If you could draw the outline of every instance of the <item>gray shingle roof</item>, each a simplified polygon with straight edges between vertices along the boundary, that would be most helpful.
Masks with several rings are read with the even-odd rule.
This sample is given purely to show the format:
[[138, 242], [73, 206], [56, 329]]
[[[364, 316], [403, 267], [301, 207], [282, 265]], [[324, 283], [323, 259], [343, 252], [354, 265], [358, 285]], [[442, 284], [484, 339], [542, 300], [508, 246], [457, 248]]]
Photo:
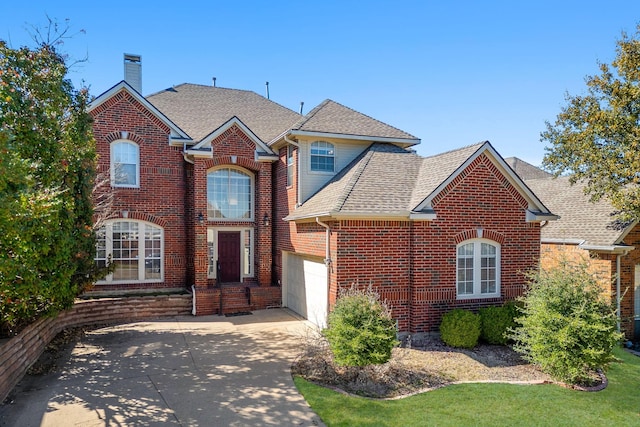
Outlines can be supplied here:
[[415, 139], [417, 144], [419, 139], [412, 135], [340, 104], [334, 101], [327, 99], [313, 109], [292, 126], [293, 130], [327, 133], [331, 133], [375, 137], [381, 137], [399, 139]]
[[182, 84], [148, 96], [146, 99], [179, 126], [196, 141], [200, 141], [234, 116], [238, 117], [263, 142], [269, 142], [302, 118], [299, 114], [263, 97], [254, 92], [249, 91], [190, 84]]
[[479, 144], [431, 157], [423, 158], [412, 152], [391, 144], [374, 143], [300, 207], [289, 215], [288, 220], [300, 219], [330, 214], [355, 215], [407, 215], [484, 144]]
[[607, 246], [616, 244], [626, 231], [624, 225], [620, 225], [615, 216], [615, 210], [607, 200], [603, 199], [595, 203], [590, 201], [589, 196], [584, 193], [584, 184], [578, 183], [571, 185], [568, 176], [550, 179], [531, 179], [524, 182], [536, 194], [551, 211], [560, 216], [559, 220], [550, 222], [541, 230], [541, 238], [549, 239], [584, 240], [586, 245]]
[[435, 190], [444, 181], [452, 174], [471, 156], [485, 143], [476, 144], [422, 159], [423, 160], [420, 171], [410, 203], [411, 207], [416, 207]]
[[535, 179], [552, 178], [553, 174], [547, 172], [535, 166], [516, 157], [510, 157], [504, 159], [507, 164], [524, 180], [529, 179]]

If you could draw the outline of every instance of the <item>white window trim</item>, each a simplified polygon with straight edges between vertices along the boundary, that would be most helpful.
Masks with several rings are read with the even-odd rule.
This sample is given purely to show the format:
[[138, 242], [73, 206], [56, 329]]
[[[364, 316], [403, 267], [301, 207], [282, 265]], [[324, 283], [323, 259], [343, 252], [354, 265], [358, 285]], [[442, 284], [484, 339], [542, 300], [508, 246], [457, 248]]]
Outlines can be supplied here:
[[[255, 227], [207, 227], [207, 256], [209, 256], [208, 251], [208, 247], [212, 236], [214, 244], [213, 247], [213, 260], [218, 260], [218, 246], [216, 242], [218, 242], [218, 232], [232, 231], [240, 231], [240, 279], [255, 277]], [[244, 275], [245, 267], [245, 258], [243, 252], [246, 231], [251, 231], [250, 250], [250, 255], [249, 260], [251, 273], [248, 275]], [[217, 279], [217, 269], [214, 267], [212, 272], [209, 266], [212, 260], [209, 259], [207, 263], [207, 275], [208, 279]]]
[[[337, 151], [336, 144], [328, 141], [320, 140], [316, 140], [309, 143], [308, 148], [308, 154], [309, 152], [308, 161], [309, 174], [324, 175], [335, 175], [337, 167]], [[312, 145], [315, 143], [319, 143], [322, 142], [333, 146], [334, 155], [333, 153], [334, 165], [333, 171], [325, 171], [313, 170], [312, 167]], [[331, 157], [329, 156], [321, 156], [324, 157]]]
[[[477, 238], [467, 240], [460, 243], [456, 246], [456, 260], [455, 264], [456, 272], [456, 280], [455, 282], [456, 296], [458, 300], [497, 298], [501, 296], [501, 245], [497, 242], [487, 239]], [[474, 253], [473, 288], [474, 292], [471, 294], [458, 294], [458, 249], [463, 246], [471, 243], [474, 243]], [[481, 293], [481, 244], [484, 243], [490, 244], [496, 248], [496, 292], [492, 293]]]
[[[136, 143], [130, 140], [122, 139], [111, 142], [110, 147], [110, 181], [112, 187], [125, 188], [140, 188], [140, 146]], [[126, 184], [117, 184], [115, 178], [116, 168], [114, 160], [114, 147], [119, 144], [127, 144], [135, 146], [137, 150], [136, 175], [136, 182], [134, 185]]]
[[293, 170], [295, 161], [294, 162], [293, 150], [294, 146], [290, 143], [287, 147], [286, 162], [286, 186], [289, 187], [293, 186], [294, 176]]
[[[255, 222], [255, 212], [256, 208], [255, 203], [255, 175], [252, 171], [239, 167], [231, 165], [221, 165], [207, 170], [206, 177], [207, 184], [206, 187], [207, 217], [208, 221], [225, 222]], [[225, 169], [237, 170], [249, 176], [250, 180], [250, 218], [217, 218], [209, 217], [208, 213], [209, 193], [208, 177], [210, 173], [220, 170], [224, 170]]]
[[[145, 254], [145, 228], [147, 224], [160, 230], [160, 279], [118, 280], [113, 280], [113, 274], [109, 274], [106, 278], [95, 283], [99, 284], [138, 283], [160, 283], [164, 282], [164, 264], [165, 258], [164, 245], [165, 241], [164, 236], [164, 229], [158, 225], [144, 221], [128, 219], [119, 219], [106, 222], [105, 226], [106, 254], [107, 258], [112, 257], [113, 251], [113, 224], [117, 222], [134, 222], [139, 224], [139, 241], [138, 254]], [[145, 257], [138, 257], [138, 277], [144, 277], [145, 270]]]

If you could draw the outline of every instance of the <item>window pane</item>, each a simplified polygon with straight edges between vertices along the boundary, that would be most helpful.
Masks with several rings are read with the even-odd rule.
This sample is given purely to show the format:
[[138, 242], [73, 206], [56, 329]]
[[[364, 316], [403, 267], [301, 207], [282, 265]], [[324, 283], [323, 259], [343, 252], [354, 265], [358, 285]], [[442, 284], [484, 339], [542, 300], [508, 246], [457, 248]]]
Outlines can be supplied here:
[[252, 208], [251, 204], [252, 192], [251, 177], [243, 172], [238, 170], [230, 169], [220, 169], [209, 173], [207, 178], [208, 182], [207, 194], [208, 198], [208, 217], [212, 219], [250, 219], [252, 216]]
[[139, 158], [138, 146], [132, 143], [121, 142], [119, 143], [114, 143], [112, 152], [113, 154], [112, 164], [113, 182], [119, 185], [129, 185], [133, 186], [137, 185], [137, 174]]
[[335, 169], [335, 163], [334, 146], [330, 143], [322, 141], [318, 141], [311, 144], [310, 155], [311, 153], [311, 171], [333, 172]]
[[113, 280], [138, 280], [138, 245], [139, 233], [138, 235], [139, 224], [135, 222], [130, 222], [121, 221], [113, 223], [113, 247], [118, 249], [114, 249], [112, 259], [115, 265], [115, 270], [113, 274]]
[[215, 231], [210, 228], [207, 232], [208, 259], [208, 277], [213, 278], [217, 276], [216, 271], [215, 246], [216, 242], [215, 241]]
[[146, 224], [145, 227], [145, 279], [161, 279], [161, 231], [159, 228]]
[[252, 274], [251, 251], [251, 234], [252, 234], [251, 230], [245, 230], [244, 233], [244, 262], [244, 269], [243, 273], [245, 276], [249, 276]]

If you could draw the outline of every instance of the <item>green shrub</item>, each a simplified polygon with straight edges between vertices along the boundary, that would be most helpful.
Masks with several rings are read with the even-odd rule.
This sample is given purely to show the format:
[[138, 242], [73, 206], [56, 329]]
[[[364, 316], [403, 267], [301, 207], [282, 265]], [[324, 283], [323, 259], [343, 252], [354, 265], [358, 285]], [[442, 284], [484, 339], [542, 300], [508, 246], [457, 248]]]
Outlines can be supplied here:
[[588, 272], [586, 262], [572, 263], [564, 261], [556, 267], [530, 275], [531, 284], [523, 300], [522, 316], [515, 320], [519, 325], [510, 336], [516, 341], [514, 348], [527, 359], [558, 380], [570, 383], [588, 383], [594, 370], [606, 367], [613, 358], [612, 350], [622, 337], [616, 330], [617, 319], [613, 307], [602, 295], [595, 277]]
[[398, 344], [396, 323], [385, 303], [381, 302], [378, 294], [369, 289], [361, 291], [354, 287], [342, 292], [333, 310], [328, 317], [327, 327], [322, 333], [327, 339], [337, 365], [346, 366], [362, 366], [386, 363], [390, 358], [393, 347]]
[[481, 332], [481, 323], [479, 315], [467, 310], [455, 309], [444, 315], [440, 327], [441, 340], [445, 343], [453, 347], [468, 348], [472, 348], [476, 346]]
[[515, 319], [517, 315], [517, 311], [515, 303], [509, 302], [500, 307], [486, 307], [479, 310], [481, 322], [481, 339], [490, 344], [505, 345], [508, 340], [508, 331], [516, 326]]

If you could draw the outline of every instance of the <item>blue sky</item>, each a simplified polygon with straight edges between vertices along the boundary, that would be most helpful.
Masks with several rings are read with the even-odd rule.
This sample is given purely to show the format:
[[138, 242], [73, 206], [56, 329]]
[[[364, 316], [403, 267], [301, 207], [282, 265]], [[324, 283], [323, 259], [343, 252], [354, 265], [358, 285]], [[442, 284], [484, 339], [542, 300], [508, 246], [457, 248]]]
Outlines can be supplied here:
[[77, 59], [88, 57], [86, 62], [73, 66], [70, 77], [77, 87], [83, 80], [96, 96], [123, 79], [123, 53], [142, 54], [143, 95], [147, 95], [181, 83], [211, 84], [214, 75], [220, 87], [250, 90], [265, 95], [265, 81], [269, 81], [270, 99], [297, 111], [304, 100], [304, 112], [329, 98], [413, 134], [422, 140], [417, 153], [428, 156], [489, 139], [502, 156], [516, 156], [537, 165], [545, 153], [539, 136], [546, 120], [553, 121], [564, 104], [565, 91], [575, 95], [585, 91], [584, 77], [598, 72], [597, 61], [610, 62], [615, 56], [615, 42], [624, 30], [632, 35], [640, 18], [640, 0], [578, 1], [382, 1], [231, 1], [139, 2], [127, 1], [91, 2], [30, 0], [5, 4], [0, 19], [0, 38], [14, 46], [33, 45], [29, 32], [32, 26], [45, 26], [47, 15], [63, 23], [68, 18], [72, 33], [85, 30], [64, 43], [62, 50]]

